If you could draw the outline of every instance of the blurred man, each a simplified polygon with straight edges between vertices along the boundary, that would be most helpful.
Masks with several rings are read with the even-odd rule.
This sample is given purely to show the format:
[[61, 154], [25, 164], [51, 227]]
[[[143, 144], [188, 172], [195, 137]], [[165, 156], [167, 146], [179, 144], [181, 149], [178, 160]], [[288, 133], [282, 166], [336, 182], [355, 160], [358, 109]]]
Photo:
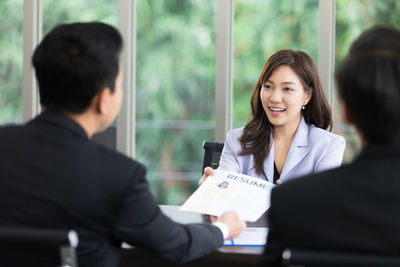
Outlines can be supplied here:
[[[79, 266], [117, 266], [121, 241], [146, 249], [156, 256], [175, 262], [183, 262], [198, 258], [215, 250], [223, 244], [222, 240], [238, 236], [245, 227], [245, 223], [233, 212], [226, 212], [213, 224], [194, 224], [184, 225], [173, 222], [161, 212], [149, 190], [145, 175], [145, 167], [132, 159], [90, 141], [93, 134], [104, 130], [117, 117], [123, 98], [123, 75], [119, 59], [122, 46], [121, 34], [114, 28], [101, 23], [76, 23], [57, 26], [46, 35], [35, 51], [32, 60], [39, 86], [40, 100], [44, 112], [25, 125], [0, 127], [0, 226], [60, 229], [75, 229], [79, 235], [78, 258]], [[28, 266], [32, 266], [32, 259], [27, 259]]]
[[352, 44], [349, 54], [337, 74], [339, 94], [343, 102], [343, 108], [346, 120], [355, 126], [361, 137], [362, 151], [353, 162], [336, 169], [288, 182], [278, 186], [272, 191], [269, 215], [270, 229], [266, 247], [262, 260], [262, 265], [277, 266], [281, 265], [281, 256], [284, 248], [296, 248], [329, 251], [361, 252], [374, 254], [399, 255], [400, 239], [400, 197], [400, 81], [400, 31], [394, 28], [376, 27], [365, 32]]

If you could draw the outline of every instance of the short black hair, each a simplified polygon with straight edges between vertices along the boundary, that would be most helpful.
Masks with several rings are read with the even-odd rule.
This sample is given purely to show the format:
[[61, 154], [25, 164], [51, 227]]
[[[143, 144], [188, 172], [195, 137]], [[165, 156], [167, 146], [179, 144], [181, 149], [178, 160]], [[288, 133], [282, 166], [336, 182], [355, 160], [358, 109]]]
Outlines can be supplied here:
[[369, 144], [391, 144], [399, 142], [400, 132], [400, 31], [395, 28], [384, 26], [376, 26], [364, 32], [352, 45], [349, 54], [341, 66], [337, 74], [338, 89], [340, 98], [346, 103], [353, 117], [356, 126]]
[[89, 107], [94, 96], [101, 90], [108, 87], [114, 92], [114, 83], [119, 71], [119, 57], [123, 43], [121, 35], [118, 30], [113, 27], [103, 23], [95, 22], [81, 23], [61, 24], [52, 29], [43, 39], [36, 49], [33, 55], [32, 62], [35, 69], [39, 88], [40, 98], [40, 102], [46, 109], [60, 112], [65, 111], [76, 113], [82, 113]]

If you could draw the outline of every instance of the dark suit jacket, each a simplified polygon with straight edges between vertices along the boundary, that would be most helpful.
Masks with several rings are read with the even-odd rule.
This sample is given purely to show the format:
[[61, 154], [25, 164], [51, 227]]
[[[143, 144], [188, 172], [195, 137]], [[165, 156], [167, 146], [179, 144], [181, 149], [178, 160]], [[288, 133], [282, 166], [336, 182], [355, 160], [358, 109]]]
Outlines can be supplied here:
[[214, 250], [223, 244], [223, 236], [218, 228], [210, 224], [200, 224], [182, 225], [172, 221], [162, 213], [154, 200], [145, 177], [145, 167], [132, 159], [90, 141], [82, 128], [74, 121], [64, 116], [53, 113], [44, 113], [25, 125], [0, 127], [0, 226], [20, 226], [61, 229], [75, 229], [79, 236], [78, 258], [80, 267], [89, 266], [116, 266], [119, 259], [121, 241], [146, 249], [155, 255], [176, 262], [188, 261], [202, 256]]
[[271, 197], [271, 207], [269, 211], [269, 220], [270, 230], [264, 254], [262, 258], [262, 265], [275, 266], [280, 266], [282, 250], [286, 248], [307, 248], [317, 250], [332, 250], [400, 255], [400, 147], [366, 148], [353, 163], [328, 171], [287, 182], [274, 188]]

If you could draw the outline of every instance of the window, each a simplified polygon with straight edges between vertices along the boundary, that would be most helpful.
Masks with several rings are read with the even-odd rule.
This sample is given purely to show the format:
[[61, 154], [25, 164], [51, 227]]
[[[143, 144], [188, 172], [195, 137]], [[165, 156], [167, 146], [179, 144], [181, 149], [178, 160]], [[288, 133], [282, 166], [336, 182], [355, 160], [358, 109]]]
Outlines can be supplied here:
[[279, 1], [235, 0], [235, 7], [234, 30], [234, 104], [233, 108], [234, 118], [233, 128], [241, 127], [245, 125], [250, 114], [250, 101], [251, 95], [254, 85], [257, 81], [265, 61], [273, 54], [279, 50], [284, 49], [288, 49], [301, 50], [309, 54], [317, 65], [318, 53], [318, 30], [319, 26], [318, 4], [318, 0], [303, 0], [299, 1], [285, 0]]
[[[336, 0], [336, 34], [335, 41], [335, 66], [336, 70], [347, 54], [351, 43], [365, 30], [375, 25], [388, 25], [400, 27], [400, 18], [398, 15], [400, 11], [400, 5], [399, 1], [395, 0], [376, 1], [372, 0], [360, 0], [356, 1]], [[344, 156], [344, 162], [350, 161], [360, 150], [355, 134], [354, 129], [344, 122], [341, 111], [340, 103], [336, 95], [334, 103], [334, 128], [336, 132], [344, 136], [346, 140], [346, 148]]]
[[2, 15], [0, 18], [0, 48], [0, 124], [11, 123], [18, 123], [22, 122], [22, 86], [23, 42], [22, 26], [23, 20], [23, 0], [2, 0], [0, 3], [0, 10], [2, 10]]
[[162, 0], [137, 1], [137, 43], [136, 114], [136, 158], [145, 164], [148, 169], [148, 177], [152, 191], [160, 204], [182, 204], [197, 187], [197, 182], [201, 175], [203, 156], [202, 141], [207, 140], [214, 140], [215, 118], [215, 105], [214, 101], [215, 91], [215, 24], [216, 2], [203, 0], [178, 1]]
[[[136, 78], [136, 103], [126, 109], [136, 111], [135, 157], [147, 167], [150, 186], [159, 204], [182, 204], [196, 188], [202, 171], [203, 154], [202, 143], [207, 140], [214, 141], [215, 129], [221, 130], [228, 126], [216, 125], [216, 109], [215, 92], [226, 88], [215, 88], [216, 74], [216, 17], [218, 0], [137, 0], [136, 13], [130, 9], [125, 9], [127, 18], [135, 16], [136, 38]], [[319, 34], [319, 0], [234, 0], [233, 41], [233, 74], [228, 63], [224, 70], [233, 78], [233, 128], [245, 126], [250, 114], [250, 98], [253, 87], [267, 58], [280, 49], [293, 49], [307, 52], [318, 66]], [[22, 5], [24, 0], [0, 0], [0, 7], [3, 12], [0, 43], [3, 47], [0, 59], [0, 123], [22, 120], [21, 82], [22, 78]], [[365, 29], [375, 24], [387, 24], [400, 27], [400, 5], [397, 0], [376, 1], [372, 0], [336, 0], [336, 24], [335, 67], [339, 65], [347, 53], [350, 43]], [[117, 26], [118, 16], [118, 5], [129, 6], [131, 0], [98, 0], [95, 4], [91, 1], [63, 0], [42, 0], [43, 12], [43, 35], [59, 23], [79, 21], [100, 21]], [[342, 120], [339, 102], [333, 99], [334, 132], [345, 136], [347, 143], [344, 160], [349, 162], [358, 151], [353, 130]], [[115, 147], [115, 124], [108, 129], [107, 138], [100, 138], [100, 143]], [[222, 24], [229, 30], [232, 22], [218, 20], [218, 30]], [[331, 53], [328, 47], [323, 48], [325, 53]]]
[[81, 22], [98, 21], [113, 25], [114, 27], [118, 27], [118, 0], [97, 0], [95, 3], [91, 1], [63, 0], [59, 0], [55, 1], [51, 0], [42, 0], [43, 4], [43, 35], [50, 31], [53, 27], [61, 23], [68, 23], [80, 21]]
[[[91, 21], [95, 21], [102, 22], [118, 27], [118, 0], [97, 0], [95, 4], [91, 1], [63, 0], [54, 1], [52, 0], [43, 0], [43, 35], [44, 35], [57, 25], [61, 23], [65, 23]], [[111, 149], [116, 149], [116, 124], [114, 123], [105, 131], [93, 136], [92, 140], [100, 143]]]

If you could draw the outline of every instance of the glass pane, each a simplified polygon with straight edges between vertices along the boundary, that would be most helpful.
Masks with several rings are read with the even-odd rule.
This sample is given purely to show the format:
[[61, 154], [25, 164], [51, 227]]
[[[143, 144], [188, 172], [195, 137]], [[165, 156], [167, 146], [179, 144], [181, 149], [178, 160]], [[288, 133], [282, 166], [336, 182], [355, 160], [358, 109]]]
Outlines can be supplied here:
[[3, 13], [0, 17], [0, 48], [0, 124], [11, 123], [17, 123], [22, 122], [22, 88], [23, 42], [22, 19], [23, 21], [23, 0], [0, 0], [0, 9]]
[[282, 0], [280, 1], [268, 0], [261, 1], [257, 0], [235, 0], [235, 7], [234, 32], [234, 106], [233, 110], [234, 116], [234, 128], [241, 127], [245, 125], [250, 114], [250, 100], [253, 87], [257, 81], [265, 61], [274, 53], [282, 49], [291, 49], [304, 51], [310, 55], [317, 65], [318, 53], [318, 35], [319, 23], [318, 0]]
[[[335, 54], [335, 65], [336, 69], [341, 63], [346, 55], [351, 44], [361, 33], [363, 31], [377, 24], [386, 25], [391, 25], [396, 27], [400, 27], [400, 2], [397, 0], [387, 0], [383, 1], [367, 0], [350, 1], [344, 0], [336, 0], [336, 21]], [[359, 151], [356, 138], [354, 133], [354, 129], [344, 122], [341, 112], [340, 102], [336, 94], [334, 114], [334, 122], [335, 132], [336, 132], [346, 137], [346, 148], [343, 161], [346, 162], [350, 161]]]
[[[118, 27], [118, 0], [96, 0], [94, 5], [94, 1], [68, 0], [43, 0], [43, 36], [47, 33], [55, 26], [61, 23], [86, 22], [96, 21], [106, 23], [115, 27]], [[116, 124], [114, 123], [103, 132], [93, 136], [92, 140], [102, 144], [109, 148], [114, 149], [116, 148]]]
[[137, 2], [137, 80], [136, 113], [136, 157], [148, 167], [148, 176], [152, 190], [159, 204], [169, 204], [177, 205], [182, 204], [197, 186], [197, 182], [202, 172], [203, 151], [202, 141], [214, 139], [215, 117], [214, 99], [215, 95], [215, 20], [216, 1], [203, 0], [142, 0]]
[[94, 5], [94, 1], [84, 0], [56, 0], [58, 1], [50, 0], [42, 0], [43, 10], [43, 35], [50, 31], [53, 27], [61, 23], [84, 22], [96, 21], [106, 23], [118, 28], [118, 0], [96, 0]]

